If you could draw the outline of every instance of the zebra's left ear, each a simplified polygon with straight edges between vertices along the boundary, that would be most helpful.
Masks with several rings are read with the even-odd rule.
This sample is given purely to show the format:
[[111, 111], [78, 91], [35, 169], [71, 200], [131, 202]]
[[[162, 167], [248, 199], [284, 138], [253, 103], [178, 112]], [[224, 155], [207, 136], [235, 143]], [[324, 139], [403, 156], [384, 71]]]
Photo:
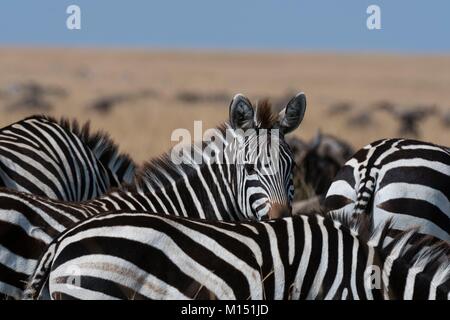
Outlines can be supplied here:
[[278, 118], [278, 126], [280, 130], [281, 134], [286, 135], [285, 134], [289, 133], [294, 130], [299, 126], [303, 119], [305, 113], [306, 107], [306, 97], [304, 93], [300, 92], [293, 98], [289, 101], [287, 105], [284, 109], [280, 111]]

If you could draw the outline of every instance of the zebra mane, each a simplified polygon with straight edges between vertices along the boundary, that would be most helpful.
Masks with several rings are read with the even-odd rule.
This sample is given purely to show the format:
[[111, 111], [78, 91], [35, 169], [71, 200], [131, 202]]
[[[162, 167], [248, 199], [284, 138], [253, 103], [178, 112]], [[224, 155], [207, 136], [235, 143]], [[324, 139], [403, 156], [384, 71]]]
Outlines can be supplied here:
[[[425, 236], [418, 241], [414, 242], [414, 239], [417, 234], [417, 229], [412, 229], [400, 233], [387, 247], [380, 249], [383, 261], [388, 264], [389, 268], [388, 277], [395, 258], [397, 274], [399, 271], [403, 276], [410, 277], [410, 271], [418, 271], [415, 277], [415, 281], [419, 286], [434, 287], [436, 291], [447, 295], [450, 290], [450, 261], [449, 257], [450, 249], [450, 244], [444, 240], [438, 241], [432, 236]], [[391, 287], [397, 285], [395, 280], [392, 286], [389, 284], [387, 288], [390, 292]], [[383, 269], [383, 275], [387, 272]], [[394, 294], [396, 288], [393, 288]]]
[[[414, 228], [398, 233], [388, 245], [382, 246], [393, 225], [393, 219], [390, 219], [369, 230], [371, 226], [370, 215], [365, 214], [361, 214], [354, 218], [348, 215], [331, 213], [326, 215], [335, 221], [349, 228], [350, 232], [355, 232], [358, 237], [369, 246], [375, 249], [376, 255], [382, 269], [384, 292], [390, 296], [399, 299], [395, 295], [399, 293], [408, 291], [408, 288], [400, 288], [403, 278], [405, 282], [411, 275], [411, 270], [415, 276], [414, 281], [419, 288], [432, 286], [440, 294], [446, 295], [450, 289], [450, 243], [436, 238], [430, 235], [424, 236], [418, 233], [418, 228]], [[395, 272], [392, 281], [385, 281], [390, 275], [395, 263]], [[416, 275], [414, 271], [418, 272]]]
[[418, 232], [418, 228], [412, 228], [398, 233], [388, 245], [383, 247], [383, 243], [393, 226], [394, 219], [391, 218], [386, 221], [374, 226], [370, 215], [366, 214], [360, 214], [355, 217], [341, 212], [330, 212], [323, 214], [338, 222], [349, 229], [354, 234], [374, 247], [378, 247], [385, 256], [396, 253], [401, 257], [408, 258], [409, 263], [416, 263], [420, 264], [427, 263], [431, 263], [435, 260], [450, 254], [450, 245], [447, 241], [440, 240], [430, 235], [423, 236]]
[[269, 129], [273, 128], [276, 124], [278, 120], [278, 114], [274, 113], [272, 109], [272, 105], [268, 99], [263, 99], [260, 101], [258, 101], [257, 106], [255, 112], [255, 124], [256, 122], [258, 128], [263, 129]]
[[432, 267], [434, 270], [445, 265], [448, 273], [445, 278], [450, 279], [450, 262], [449, 258], [450, 250], [450, 243], [443, 240], [439, 240], [431, 235], [420, 237], [418, 241], [416, 240], [418, 233], [415, 227], [397, 234], [391, 243], [382, 249], [382, 251], [387, 257], [391, 255], [398, 255], [402, 261], [411, 267]]
[[339, 223], [350, 231], [350, 233], [357, 236], [362, 241], [366, 243], [373, 243], [377, 244], [384, 240], [391, 225], [391, 221], [386, 222], [379, 225], [374, 229], [372, 220], [369, 215], [361, 214], [354, 217], [343, 212], [337, 211], [339, 212], [333, 211], [335, 212], [325, 212], [321, 213], [325, 218], [329, 218], [334, 221]]
[[341, 213], [332, 212], [324, 215], [348, 228], [350, 232], [358, 236], [363, 242], [376, 249], [377, 254], [381, 261], [392, 265], [392, 261], [395, 260], [396, 266], [402, 269], [405, 275], [410, 270], [425, 270], [417, 275], [417, 281], [423, 281], [437, 287], [445, 284], [444, 292], [450, 291], [450, 261], [449, 257], [450, 251], [450, 243], [436, 238], [430, 235], [424, 236], [419, 235], [418, 228], [413, 228], [398, 233], [388, 245], [382, 246], [393, 226], [393, 218], [379, 224], [373, 228], [370, 215], [364, 214], [360, 214], [355, 217]]
[[[124, 188], [128, 191], [135, 191], [137, 188], [142, 190], [150, 185], [153, 188], [159, 188], [164, 185], [163, 181], [167, 180], [167, 176], [170, 176], [175, 181], [187, 175], [188, 176], [196, 170], [195, 166], [187, 163], [185, 164], [175, 164], [171, 158], [171, 152], [173, 149], [170, 150], [144, 163], [136, 173], [134, 184], [135, 186], [129, 185]], [[257, 103], [255, 114], [256, 129], [272, 129], [277, 123], [278, 115], [273, 112], [271, 104], [268, 99], [263, 99]], [[226, 134], [226, 130], [230, 128], [229, 122], [224, 122], [215, 128], [224, 138]], [[193, 145], [190, 151], [201, 152], [198, 146]], [[207, 144], [205, 142], [201, 142], [202, 151]]]
[[109, 168], [113, 172], [117, 174], [119, 170], [124, 170], [126, 174], [123, 174], [124, 182], [132, 182], [136, 165], [129, 155], [125, 153], [119, 153], [119, 147], [106, 132], [102, 131], [91, 132], [90, 120], [82, 125], [75, 119], [71, 120], [67, 118], [63, 117], [58, 120], [52, 116], [46, 115], [34, 115], [23, 119], [23, 121], [31, 119], [41, 120], [43, 119], [58, 124], [65, 130], [69, 131], [79, 138], [82, 142], [88, 146], [98, 160], [103, 164], [105, 168]]

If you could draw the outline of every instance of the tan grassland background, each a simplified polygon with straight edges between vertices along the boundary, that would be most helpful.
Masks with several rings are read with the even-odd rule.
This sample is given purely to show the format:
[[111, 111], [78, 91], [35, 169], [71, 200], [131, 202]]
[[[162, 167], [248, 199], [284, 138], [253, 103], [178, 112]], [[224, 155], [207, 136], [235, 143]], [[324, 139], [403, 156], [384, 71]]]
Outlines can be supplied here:
[[[172, 52], [145, 50], [88, 49], [50, 49], [0, 48], [0, 126], [4, 126], [31, 114], [46, 113], [59, 117], [77, 118], [81, 123], [90, 120], [93, 128], [107, 131], [120, 146], [121, 151], [127, 152], [139, 163], [163, 152], [171, 146], [170, 135], [175, 128], [186, 128], [193, 131], [193, 120], [203, 120], [204, 128], [213, 127], [227, 119], [228, 113], [228, 102], [234, 94], [240, 92], [246, 94], [252, 101], [264, 97], [279, 101], [298, 91], [305, 91], [308, 101], [308, 109], [301, 127], [294, 133], [298, 136], [307, 139], [314, 136], [318, 129], [349, 141], [356, 149], [378, 138], [398, 136], [398, 121], [386, 112], [375, 112], [370, 125], [356, 126], [348, 124], [349, 117], [372, 112], [374, 104], [380, 101], [390, 101], [401, 109], [422, 105], [436, 105], [440, 116], [430, 116], [420, 124], [420, 139], [450, 146], [450, 128], [445, 126], [442, 118], [450, 112], [450, 56], [353, 55], [339, 54], [305, 53]], [[15, 86], [32, 81], [43, 86], [60, 87], [66, 91], [66, 97], [52, 96], [44, 97], [54, 107], [48, 112], [23, 108], [13, 109], [8, 107], [17, 97], [9, 93]], [[120, 94], [133, 94], [144, 91], [153, 93], [147, 96], [118, 103], [108, 113], [97, 112], [90, 107], [97, 98]], [[331, 115], [329, 106], [346, 101], [355, 106], [346, 114]], [[202, 96], [221, 96], [216, 99], [204, 99], [193, 103], [185, 102], [179, 95], [187, 93]]]

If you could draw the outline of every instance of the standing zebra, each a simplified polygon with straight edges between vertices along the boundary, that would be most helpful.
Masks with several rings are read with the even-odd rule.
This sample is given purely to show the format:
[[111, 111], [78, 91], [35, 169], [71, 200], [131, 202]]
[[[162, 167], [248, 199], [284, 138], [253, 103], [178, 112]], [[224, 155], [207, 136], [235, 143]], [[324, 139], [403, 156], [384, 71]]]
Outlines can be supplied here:
[[377, 141], [364, 147], [355, 154], [338, 173], [327, 194], [325, 202], [327, 209], [337, 212], [341, 211], [349, 215], [367, 213], [371, 215], [375, 223], [394, 217], [393, 234], [397, 231], [418, 226], [421, 234], [429, 234], [443, 240], [450, 241], [450, 153], [447, 148], [428, 143], [405, 139], [386, 139]]
[[[121, 210], [155, 212], [178, 216], [227, 221], [274, 218], [290, 215], [293, 192], [293, 157], [283, 136], [298, 127], [303, 117], [306, 106], [305, 94], [298, 94], [287, 105], [277, 119], [270, 111], [270, 106], [266, 103], [260, 104], [255, 112], [249, 101], [241, 95], [235, 96], [230, 105], [230, 125], [222, 126], [216, 132], [214, 143], [209, 149], [221, 150], [212, 157], [210, 153], [205, 153], [194, 145], [192, 150], [181, 154], [181, 164], [175, 164], [167, 153], [147, 164], [136, 180], [136, 185], [115, 190], [99, 198], [77, 204], [54, 200], [8, 190], [0, 190], [0, 292], [10, 297], [18, 298], [22, 293], [24, 282], [33, 271], [40, 256], [50, 242], [66, 229], [90, 216], [114, 210]], [[274, 141], [278, 143], [279, 148], [276, 160], [268, 163], [263, 161], [267, 144]], [[231, 142], [227, 142], [225, 138], [227, 132], [233, 133]], [[196, 153], [200, 153], [202, 160], [198, 163], [194, 161]], [[257, 128], [244, 135], [242, 129]], [[259, 139], [266, 134], [270, 135], [270, 139]], [[219, 147], [221, 143], [226, 143], [223, 149]]]
[[0, 129], [0, 185], [7, 188], [65, 201], [83, 201], [98, 197], [111, 188], [119, 186], [123, 183], [131, 183], [134, 176], [134, 165], [127, 155], [118, 154], [117, 147], [105, 133], [90, 134], [89, 123], [80, 128], [76, 121], [70, 122], [64, 119], [59, 122], [52, 118], [45, 116], [32, 116]]
[[355, 223], [353, 219], [334, 219], [316, 214], [299, 216], [262, 222], [225, 223], [196, 220], [142, 213], [115, 212], [93, 217], [68, 230], [50, 245], [29, 282], [25, 297], [30, 298], [49, 297], [56, 299], [308, 299], [449, 299], [450, 285], [450, 262], [448, 258], [449, 244], [444, 242], [425, 249], [419, 245], [407, 248], [415, 231], [401, 233], [388, 248], [380, 248], [389, 224], [378, 226], [371, 236], [367, 236], [367, 226], [361, 218]]

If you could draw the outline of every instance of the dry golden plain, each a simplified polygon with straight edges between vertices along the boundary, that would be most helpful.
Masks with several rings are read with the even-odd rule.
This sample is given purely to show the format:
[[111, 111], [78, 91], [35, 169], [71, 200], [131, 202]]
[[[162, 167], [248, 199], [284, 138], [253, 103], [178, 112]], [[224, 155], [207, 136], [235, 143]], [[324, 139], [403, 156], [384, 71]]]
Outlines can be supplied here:
[[[127, 152], [139, 163], [168, 149], [172, 144], [170, 139], [172, 131], [177, 128], [186, 128], [192, 131], [194, 120], [203, 120], [204, 129], [215, 126], [228, 118], [228, 102], [204, 102], [188, 104], [176, 98], [178, 93], [187, 91], [202, 94], [228, 94], [230, 99], [239, 92], [246, 94], [252, 100], [263, 97], [278, 99], [290, 92], [305, 91], [308, 101], [307, 113], [300, 129], [294, 133], [300, 137], [311, 138], [320, 128], [323, 132], [336, 135], [348, 141], [358, 148], [378, 138], [397, 136], [398, 122], [385, 112], [376, 113], [372, 126], [355, 127], [348, 124], [348, 115], [329, 115], [329, 107], [336, 102], [347, 101], [355, 105], [352, 115], [362, 112], [369, 112], [374, 103], [385, 100], [401, 106], [437, 105], [441, 113], [450, 113], [450, 56], [423, 56], [352, 54], [295, 53], [209, 52], [106, 49], [0, 48], [0, 90], [6, 90], [13, 85], [33, 81], [46, 86], [61, 86], [69, 94], [64, 98], [48, 97], [54, 107], [48, 114], [59, 117], [77, 118], [81, 123], [90, 120], [93, 128], [107, 131], [119, 145], [122, 151]], [[108, 113], [98, 113], [88, 108], [95, 98], [121, 93], [131, 93], [149, 89], [154, 90], [158, 96], [118, 104]], [[438, 117], [430, 117], [420, 125], [421, 139], [450, 146], [450, 128], [446, 128]], [[11, 111], [7, 107], [9, 97], [0, 96], [0, 126], [4, 126], [31, 114], [42, 113], [34, 110], [23, 110]]]

